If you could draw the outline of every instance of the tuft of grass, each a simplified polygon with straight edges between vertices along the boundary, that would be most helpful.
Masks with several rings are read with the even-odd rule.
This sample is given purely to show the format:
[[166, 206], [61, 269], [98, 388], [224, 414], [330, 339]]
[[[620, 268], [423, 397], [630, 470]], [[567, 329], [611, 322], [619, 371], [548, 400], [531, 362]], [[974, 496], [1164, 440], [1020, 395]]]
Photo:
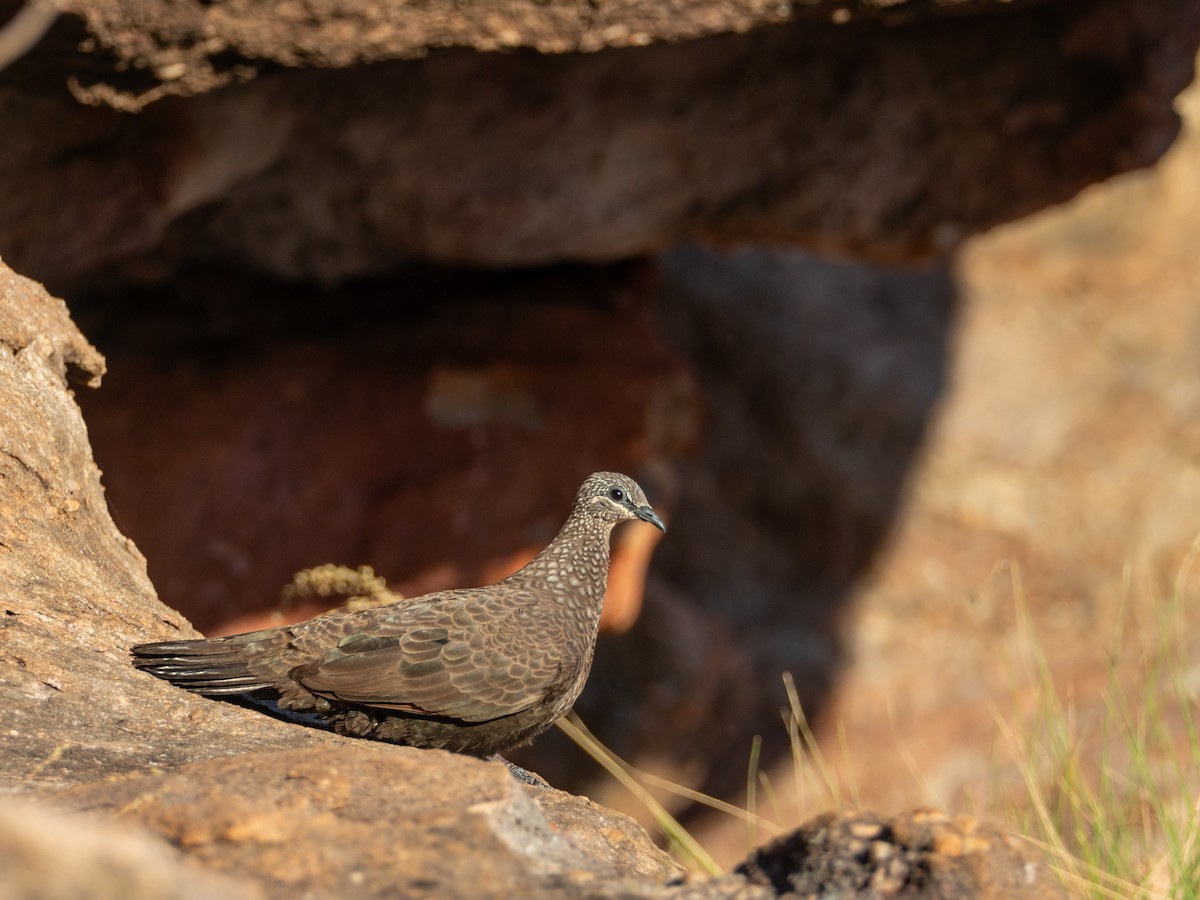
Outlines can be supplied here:
[[[802, 707], [792, 674], [786, 671], [782, 677], [789, 706], [782, 712], [791, 750], [795, 797], [797, 809], [809, 808], [809, 796], [815, 796], [817, 805], [827, 808], [844, 807], [848, 802], [858, 806], [858, 791], [851, 779], [844, 789], [837, 769], [825, 754], [812, 729]], [[850, 753], [844, 729], [839, 721], [838, 726], [839, 745], [844, 760], [849, 761]], [[850, 772], [853, 768], [847, 764], [843, 771]]]
[[1181, 568], [1172, 597], [1158, 605], [1157, 620], [1147, 640], [1134, 635], [1128, 609], [1121, 609], [1107, 660], [1107, 678], [1097, 713], [1085, 714], [1073, 692], [1055, 684], [1047, 655], [1036, 634], [1015, 568], [1013, 574], [1018, 624], [1036, 700], [1031, 722], [1016, 726], [992, 707], [998, 730], [1014, 751], [1023, 785], [1023, 798], [1003, 811], [1010, 827], [1043, 849], [1066, 889], [1079, 897], [1188, 900], [1200, 897], [1200, 711], [1200, 699], [1187, 654], [1183, 583], [1200, 546], [1198, 539]]
[[[646, 773], [640, 772], [622, 760], [600, 742], [587, 728], [577, 714], [573, 712], [557, 722], [558, 727], [646, 806], [675, 856], [690, 869], [714, 876], [723, 875], [723, 869], [699, 843], [642, 784], [652, 782]], [[690, 799], [700, 799], [699, 792], [686, 792]], [[715, 798], [706, 798], [720, 804]]]
[[[748, 851], [752, 851], [765, 840], [782, 834], [798, 823], [787, 826], [778, 824], [785, 818], [777, 791], [766, 773], [760, 769], [761, 737], [756, 735], [752, 742], [747, 773], [745, 808], [638, 769], [618, 756], [593, 735], [576, 713], [572, 712], [556, 723], [561, 730], [645, 806], [671, 851], [680, 862], [694, 872], [710, 875], [724, 874], [723, 869], [699, 842], [647, 789], [655, 788], [741, 820], [746, 823]], [[824, 807], [845, 805], [847, 796], [834, 765], [827, 759], [804, 713], [791, 673], [784, 673], [783, 681], [789, 705], [780, 712], [789, 736], [793, 763], [794, 787], [798, 808], [806, 808], [801, 801], [813, 797]], [[771, 818], [758, 814], [759, 789], [774, 814]], [[838, 731], [844, 757], [849, 758], [844, 730]], [[849, 792], [850, 802], [857, 803], [857, 790], [850, 781]]]

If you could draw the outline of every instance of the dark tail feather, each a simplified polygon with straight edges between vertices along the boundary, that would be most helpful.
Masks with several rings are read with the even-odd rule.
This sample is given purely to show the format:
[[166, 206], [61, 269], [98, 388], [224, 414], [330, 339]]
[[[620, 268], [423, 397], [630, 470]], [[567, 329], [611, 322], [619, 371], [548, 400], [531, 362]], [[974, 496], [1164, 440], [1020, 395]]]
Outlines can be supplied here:
[[134, 666], [156, 677], [193, 692], [211, 696], [235, 696], [273, 687], [270, 674], [257, 669], [252, 660], [247, 658], [247, 642], [218, 638], [206, 640], [195, 640], [142, 644], [131, 648]]

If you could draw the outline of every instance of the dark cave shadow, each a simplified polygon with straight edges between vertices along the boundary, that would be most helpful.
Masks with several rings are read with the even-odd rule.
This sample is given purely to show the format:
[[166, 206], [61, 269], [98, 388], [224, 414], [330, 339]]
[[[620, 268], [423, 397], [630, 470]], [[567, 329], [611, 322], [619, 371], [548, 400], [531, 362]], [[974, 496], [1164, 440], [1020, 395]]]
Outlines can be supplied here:
[[[674, 362], [627, 299], [644, 263], [499, 271], [410, 266], [381, 277], [322, 290], [213, 266], [181, 271], [165, 283], [111, 288], [71, 297], [71, 314], [109, 361], [103, 387], [78, 394], [114, 520], [143, 551], [159, 597], [208, 634], [247, 630], [319, 613], [321, 602], [281, 610], [280, 591], [298, 571], [325, 563], [373, 566], [405, 595], [485, 583], [498, 577], [495, 567], [552, 539], [584, 474], [599, 468], [631, 469], [639, 457], [632, 438], [644, 428], [644, 394]], [[597, 380], [613, 388], [613, 397], [594, 398]]]

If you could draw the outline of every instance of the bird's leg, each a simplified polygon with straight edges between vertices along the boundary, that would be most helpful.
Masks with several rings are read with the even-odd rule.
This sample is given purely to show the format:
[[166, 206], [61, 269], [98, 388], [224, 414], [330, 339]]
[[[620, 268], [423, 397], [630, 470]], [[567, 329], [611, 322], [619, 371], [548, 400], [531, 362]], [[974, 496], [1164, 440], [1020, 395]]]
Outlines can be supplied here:
[[509, 770], [511, 775], [520, 782], [534, 786], [548, 788], [551, 786], [536, 774], [520, 766], [513, 764], [498, 753], [494, 753], [489, 759], [503, 763]]

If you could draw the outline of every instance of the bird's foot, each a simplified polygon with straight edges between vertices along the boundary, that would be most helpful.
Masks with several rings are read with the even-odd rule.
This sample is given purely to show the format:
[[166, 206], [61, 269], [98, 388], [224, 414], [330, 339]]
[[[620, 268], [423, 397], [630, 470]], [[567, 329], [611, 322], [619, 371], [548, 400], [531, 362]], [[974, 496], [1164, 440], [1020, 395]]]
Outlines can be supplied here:
[[490, 759], [501, 762], [508, 768], [511, 775], [519, 782], [539, 787], [549, 788], [551, 786], [547, 782], [534, 773], [522, 767], [512, 763], [497, 753], [491, 756]]

